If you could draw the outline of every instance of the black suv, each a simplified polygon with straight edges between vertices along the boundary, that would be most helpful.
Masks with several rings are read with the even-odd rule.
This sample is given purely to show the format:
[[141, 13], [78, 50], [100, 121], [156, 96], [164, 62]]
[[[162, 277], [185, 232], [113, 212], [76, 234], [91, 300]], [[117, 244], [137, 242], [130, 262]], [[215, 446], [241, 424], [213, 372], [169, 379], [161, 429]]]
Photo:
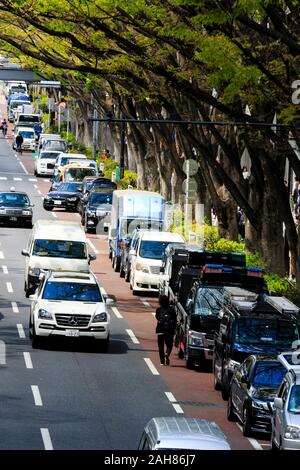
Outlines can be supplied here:
[[300, 339], [299, 309], [286, 299], [277, 297], [256, 296], [251, 292], [244, 291], [240, 292], [238, 288], [224, 288], [226, 299], [219, 314], [220, 323], [219, 328], [215, 335], [213, 358], [213, 365], [215, 389], [221, 389], [223, 399], [228, 399], [231, 379], [236, 368], [251, 354], [261, 354], [276, 355], [284, 351], [291, 351], [293, 342]]
[[101, 192], [95, 191], [91, 191], [85, 199], [81, 201], [82, 203], [81, 221], [85, 228], [85, 233], [92, 232], [96, 232], [97, 226], [99, 222], [103, 224], [104, 231], [108, 231], [109, 224], [111, 213], [112, 205], [112, 193], [108, 194]]
[[271, 432], [271, 420], [272, 416], [273, 402], [279, 387], [286, 373], [286, 368], [279, 362], [275, 356], [250, 355], [235, 371], [231, 383], [227, 407], [227, 417], [229, 421], [234, 421], [237, 417], [242, 423], [244, 436], [249, 436], [254, 432]]

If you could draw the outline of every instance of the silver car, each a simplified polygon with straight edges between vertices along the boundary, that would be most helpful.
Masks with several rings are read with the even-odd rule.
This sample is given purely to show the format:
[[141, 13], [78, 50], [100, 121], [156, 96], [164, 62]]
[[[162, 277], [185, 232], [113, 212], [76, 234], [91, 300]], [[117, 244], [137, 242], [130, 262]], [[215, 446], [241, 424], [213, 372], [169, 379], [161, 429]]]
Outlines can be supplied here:
[[146, 426], [142, 435], [138, 448], [140, 450], [174, 450], [178, 449], [183, 450], [230, 450], [230, 446], [226, 437], [217, 424], [204, 419], [179, 417], [158, 417], [150, 420]]
[[272, 449], [289, 450], [300, 450], [300, 367], [292, 364], [291, 359], [291, 354], [282, 354], [277, 358], [289, 369], [283, 380], [278, 392], [277, 396], [274, 400], [274, 407], [272, 421], [272, 434], [271, 439], [272, 445]]

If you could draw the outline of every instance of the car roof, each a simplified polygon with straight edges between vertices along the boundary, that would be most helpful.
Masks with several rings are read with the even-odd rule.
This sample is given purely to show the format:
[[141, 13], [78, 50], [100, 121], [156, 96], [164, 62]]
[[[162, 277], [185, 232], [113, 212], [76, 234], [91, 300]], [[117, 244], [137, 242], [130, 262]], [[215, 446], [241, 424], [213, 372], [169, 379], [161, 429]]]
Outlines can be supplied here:
[[38, 238], [54, 240], [63, 240], [67, 241], [69, 240], [81, 242], [86, 242], [86, 237], [84, 232], [82, 228], [79, 223], [75, 222], [56, 220], [39, 220], [34, 224], [33, 233], [34, 238]]
[[22, 191], [8, 190], [0, 190], [0, 194], [9, 194], [7, 193], [14, 194], [20, 194], [25, 195], [29, 198], [28, 194], [27, 193]]
[[86, 155], [82, 154], [77, 154], [73, 153], [75, 154], [69, 153], [61, 153], [60, 157], [63, 158], [87, 158]]
[[92, 272], [88, 273], [80, 273], [73, 271], [50, 271], [49, 273], [48, 280], [50, 280], [54, 282], [74, 282], [92, 284], [90, 283], [97, 284], [98, 284], [96, 279], [93, 273]]
[[158, 241], [175, 242], [179, 243], [181, 240], [183, 244], [185, 241], [182, 235], [175, 233], [168, 232], [164, 232], [149, 230], [151, 231], [142, 231], [140, 235], [141, 240], [150, 241]]
[[204, 419], [188, 417], [157, 417], [150, 420], [146, 427], [147, 431], [156, 445], [160, 445], [163, 449], [167, 443], [169, 448], [195, 448], [205, 448], [222, 443], [226, 449], [230, 447], [224, 434], [216, 423]]

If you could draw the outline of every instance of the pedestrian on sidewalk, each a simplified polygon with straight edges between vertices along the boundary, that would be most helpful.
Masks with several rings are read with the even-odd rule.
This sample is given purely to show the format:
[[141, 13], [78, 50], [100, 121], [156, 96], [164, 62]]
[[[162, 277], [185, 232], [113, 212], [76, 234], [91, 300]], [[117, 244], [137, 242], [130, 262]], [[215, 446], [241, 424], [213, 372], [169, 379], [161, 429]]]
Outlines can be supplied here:
[[161, 365], [170, 365], [170, 355], [172, 350], [173, 344], [173, 340], [175, 331], [176, 323], [176, 314], [174, 308], [170, 305], [168, 297], [165, 295], [159, 295], [159, 306], [156, 311], [156, 315], [157, 323], [156, 330], [159, 353], [160, 361]]
[[7, 133], [8, 125], [6, 119], [4, 118], [1, 123], [1, 127], [4, 138], [5, 137]]

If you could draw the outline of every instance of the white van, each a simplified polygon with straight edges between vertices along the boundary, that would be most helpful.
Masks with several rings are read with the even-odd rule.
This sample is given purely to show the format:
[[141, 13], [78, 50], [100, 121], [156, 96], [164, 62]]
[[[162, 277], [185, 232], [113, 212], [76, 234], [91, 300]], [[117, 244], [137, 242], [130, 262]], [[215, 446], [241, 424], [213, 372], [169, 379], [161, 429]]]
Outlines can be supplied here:
[[138, 291], [152, 291], [157, 292], [159, 287], [160, 275], [160, 269], [162, 265], [162, 259], [165, 249], [169, 243], [185, 243], [185, 238], [181, 235], [176, 233], [153, 231], [141, 231], [140, 235], [138, 238], [135, 249], [131, 249], [129, 253], [131, 260], [130, 286], [134, 294]]
[[41, 150], [38, 155], [38, 156], [34, 162], [34, 172], [35, 176], [52, 176], [54, 175], [54, 171], [55, 163], [57, 158], [60, 154], [62, 152], [56, 151]]
[[48, 270], [59, 271], [89, 272], [89, 268], [90, 261], [96, 259], [95, 254], [88, 254], [88, 249], [86, 236], [79, 223], [67, 221], [43, 220], [38, 220], [34, 226], [28, 244], [28, 248], [22, 250], [22, 255], [26, 257], [25, 270], [25, 278], [24, 289], [27, 297], [34, 292], [39, 283], [41, 273]]
[[[22, 126], [39, 124], [41, 123], [41, 116], [38, 114], [32, 114], [20, 113], [20, 115], [19, 113], [15, 122], [15, 126], [24, 125]], [[29, 104], [31, 103], [26, 103]]]

